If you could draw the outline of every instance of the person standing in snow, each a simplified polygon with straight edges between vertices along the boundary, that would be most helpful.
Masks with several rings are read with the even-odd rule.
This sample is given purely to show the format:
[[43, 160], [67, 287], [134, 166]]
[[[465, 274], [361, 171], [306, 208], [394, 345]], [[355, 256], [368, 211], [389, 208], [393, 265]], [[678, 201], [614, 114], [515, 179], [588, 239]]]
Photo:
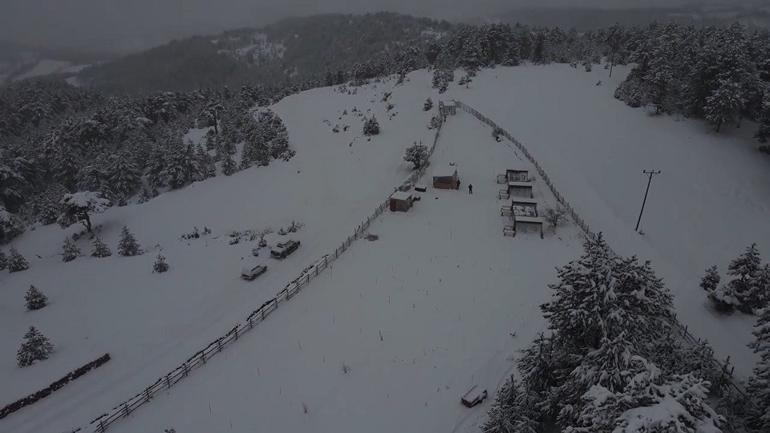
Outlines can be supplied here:
[[472, 184], [469, 184], [468, 186], [469, 194], [473, 195], [473, 188]]

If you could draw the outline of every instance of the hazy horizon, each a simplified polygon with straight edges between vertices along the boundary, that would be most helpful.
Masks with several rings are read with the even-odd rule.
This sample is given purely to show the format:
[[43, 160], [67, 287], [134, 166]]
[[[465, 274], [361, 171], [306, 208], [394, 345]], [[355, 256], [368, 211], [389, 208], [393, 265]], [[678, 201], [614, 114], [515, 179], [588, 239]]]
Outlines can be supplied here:
[[[277, 2], [262, 0], [223, 0], [216, 2], [205, 0], [135, 0], [127, 3], [114, 0], [73, 0], [66, 2], [55, 0], [0, 0], [0, 6], [4, 12], [0, 22], [0, 40], [29, 46], [113, 53], [124, 53], [148, 48], [174, 39], [200, 34], [207, 34], [242, 27], [259, 27], [291, 16], [306, 16], [325, 13], [360, 13], [388, 11], [448, 20], [469, 19], [487, 19], [521, 8], [593, 8], [610, 9], [671, 8], [687, 4], [700, 5], [726, 2], [715, 0], [682, 1], [650, 0], [586, 0], [578, 2], [565, 0], [483, 0], [471, 1], [449, 0], [426, 0], [418, 2], [403, 0], [330, 0], [324, 1], [288, 0]], [[756, 0], [738, 0], [725, 3], [732, 5], [757, 4]]]

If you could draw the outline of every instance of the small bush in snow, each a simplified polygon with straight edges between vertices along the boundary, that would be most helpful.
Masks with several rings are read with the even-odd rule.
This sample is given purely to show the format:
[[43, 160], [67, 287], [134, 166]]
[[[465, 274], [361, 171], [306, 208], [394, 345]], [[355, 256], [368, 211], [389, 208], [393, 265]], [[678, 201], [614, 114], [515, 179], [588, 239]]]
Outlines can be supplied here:
[[99, 236], [96, 236], [93, 242], [93, 250], [91, 255], [94, 257], [101, 258], [108, 257], [112, 255], [112, 251], [110, 249], [102, 240]]
[[62, 247], [63, 251], [62, 256], [62, 260], [65, 262], [69, 262], [76, 259], [80, 254], [81, 252], [77, 245], [73, 242], [71, 238], [67, 237], [64, 242]]
[[121, 231], [121, 237], [118, 246], [118, 254], [122, 256], [134, 256], [142, 254], [142, 250], [133, 235], [125, 225]]
[[44, 308], [47, 304], [47, 297], [34, 286], [32, 284], [25, 295], [26, 307], [28, 311], [38, 310]]
[[158, 255], [155, 262], [153, 266], [153, 272], [156, 273], [163, 273], [169, 270], [169, 266], [164, 256], [160, 254], [158, 254]]
[[412, 163], [415, 169], [421, 169], [426, 162], [428, 158], [428, 150], [427, 146], [420, 144], [415, 144], [407, 148], [404, 155], [403, 159], [408, 162]]
[[432, 109], [433, 107], [433, 102], [431, 98], [427, 98], [423, 106], [423, 110], [426, 111], [428, 111]]
[[702, 278], [700, 283], [700, 287], [704, 290], [708, 292], [712, 292], [717, 288], [720, 282], [720, 277], [717, 266], [715, 265], [706, 269], [705, 274]]
[[378, 121], [374, 115], [365, 121], [363, 128], [363, 135], [368, 136], [378, 135], [380, 132], [380, 127]]
[[349, 374], [351, 370], [350, 366], [344, 363], [342, 365], [342, 370], [343, 374]]
[[10, 254], [8, 260], [7, 267], [10, 273], [22, 271], [29, 269], [29, 264], [25, 258], [14, 248], [11, 248], [9, 252]]
[[545, 210], [544, 215], [545, 219], [550, 226], [555, 230], [557, 226], [561, 225], [564, 221], [566, 216], [566, 210], [558, 205], [556, 208], [549, 208]]
[[53, 346], [48, 339], [34, 327], [32, 326], [26, 334], [25, 333], [24, 339], [17, 353], [17, 363], [19, 367], [24, 367], [32, 365], [35, 361], [46, 360], [53, 351]]

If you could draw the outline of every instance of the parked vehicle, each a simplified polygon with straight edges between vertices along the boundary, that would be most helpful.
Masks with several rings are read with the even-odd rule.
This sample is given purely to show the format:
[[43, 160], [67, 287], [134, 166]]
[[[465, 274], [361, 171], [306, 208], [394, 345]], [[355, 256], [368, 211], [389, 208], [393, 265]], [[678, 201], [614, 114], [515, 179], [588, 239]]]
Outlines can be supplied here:
[[476, 385], [475, 385], [467, 391], [461, 398], [462, 404], [467, 407], [470, 408], [482, 403], [488, 396], [487, 389], [482, 389]]
[[292, 240], [288, 240], [278, 244], [272, 248], [270, 252], [272, 257], [278, 259], [283, 259], [287, 257], [299, 248], [301, 242]]
[[267, 266], [260, 264], [261, 265], [247, 266], [243, 267], [241, 273], [241, 278], [248, 281], [251, 281], [255, 279], [259, 276], [267, 271]]

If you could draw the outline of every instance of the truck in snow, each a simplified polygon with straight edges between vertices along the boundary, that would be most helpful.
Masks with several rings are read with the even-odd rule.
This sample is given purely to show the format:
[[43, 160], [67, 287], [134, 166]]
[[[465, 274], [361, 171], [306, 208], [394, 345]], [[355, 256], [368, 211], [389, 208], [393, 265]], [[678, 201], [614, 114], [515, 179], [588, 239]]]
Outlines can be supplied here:
[[272, 248], [270, 252], [272, 257], [278, 259], [283, 259], [287, 257], [299, 248], [301, 242], [293, 240], [287, 240], [286, 242], [279, 243]]
[[487, 389], [481, 389], [478, 385], [474, 385], [461, 397], [461, 401], [464, 406], [470, 408], [482, 403], [488, 396]]
[[259, 264], [260, 265], [248, 266], [244, 266], [241, 271], [241, 278], [248, 281], [251, 281], [267, 271], [267, 266]]

